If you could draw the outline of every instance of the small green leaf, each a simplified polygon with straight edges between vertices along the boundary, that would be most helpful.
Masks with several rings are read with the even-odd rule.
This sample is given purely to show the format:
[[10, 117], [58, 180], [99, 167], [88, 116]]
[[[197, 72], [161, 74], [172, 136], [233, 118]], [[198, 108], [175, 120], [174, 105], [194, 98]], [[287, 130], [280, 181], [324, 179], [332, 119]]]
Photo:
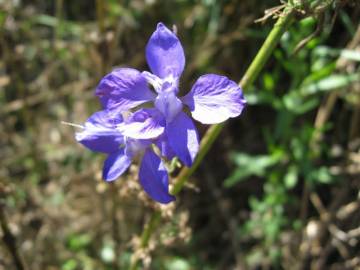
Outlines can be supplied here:
[[190, 265], [185, 259], [181, 258], [174, 258], [166, 262], [166, 269], [177, 270], [187, 270], [191, 269], [191, 267]]
[[91, 238], [89, 234], [75, 234], [77, 235], [73, 235], [69, 236], [68, 241], [68, 245], [70, 249], [74, 251], [78, 251], [84, 248], [90, 244], [91, 240]]
[[71, 259], [67, 260], [62, 266], [61, 269], [64, 270], [75, 270], [77, 267], [78, 266], [78, 262], [77, 261], [73, 259]]
[[319, 102], [317, 98], [310, 98], [306, 99], [299, 93], [295, 91], [293, 91], [283, 97], [283, 101], [286, 109], [296, 114], [303, 114], [313, 109], [317, 106]]
[[347, 59], [353, 61], [360, 61], [360, 52], [355, 50], [343, 49], [336, 49], [325, 46], [318, 46], [314, 51], [314, 55], [322, 57], [328, 56], [333, 57], [339, 57]]
[[284, 178], [285, 187], [289, 189], [291, 189], [295, 187], [298, 181], [298, 170], [296, 166], [290, 166], [290, 167], [287, 172]]
[[360, 74], [335, 74], [327, 77], [321, 80], [302, 87], [300, 91], [302, 95], [308, 95], [315, 94], [319, 92], [324, 92], [334, 90], [348, 86], [354, 82], [360, 81]]
[[237, 166], [237, 168], [224, 182], [224, 187], [230, 187], [242, 180], [244, 180], [251, 175], [262, 176], [265, 174], [267, 168], [274, 165], [279, 162], [282, 158], [284, 153], [281, 151], [276, 151], [271, 155], [263, 155], [253, 156], [243, 153], [238, 153], [232, 156], [233, 160]]
[[274, 89], [275, 85], [275, 81], [273, 75], [269, 73], [265, 73], [263, 76], [263, 82], [265, 90], [270, 91], [272, 91]]
[[249, 105], [266, 104], [271, 104], [276, 97], [270, 92], [268, 91], [261, 91], [257, 92], [249, 92], [245, 95], [247, 102]]
[[333, 182], [334, 178], [329, 169], [329, 168], [323, 166], [315, 170], [313, 170], [310, 174], [310, 178], [313, 182], [325, 184], [331, 184], [329, 183]]

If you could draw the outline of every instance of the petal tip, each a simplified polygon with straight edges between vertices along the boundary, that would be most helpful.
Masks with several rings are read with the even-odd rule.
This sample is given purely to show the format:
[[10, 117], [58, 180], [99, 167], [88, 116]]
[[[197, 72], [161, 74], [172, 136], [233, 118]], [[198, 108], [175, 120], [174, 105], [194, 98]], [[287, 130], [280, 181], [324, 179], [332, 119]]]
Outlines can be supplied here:
[[175, 201], [176, 200], [175, 196], [170, 195], [164, 200], [158, 200], [156, 201], [162, 204], [168, 204]]
[[104, 181], [109, 183], [114, 181], [118, 178], [112, 178], [106, 179], [104, 175], [103, 177]]
[[162, 30], [162, 29], [167, 27], [163, 24], [165, 23], [159, 22], [157, 25], [157, 30]]

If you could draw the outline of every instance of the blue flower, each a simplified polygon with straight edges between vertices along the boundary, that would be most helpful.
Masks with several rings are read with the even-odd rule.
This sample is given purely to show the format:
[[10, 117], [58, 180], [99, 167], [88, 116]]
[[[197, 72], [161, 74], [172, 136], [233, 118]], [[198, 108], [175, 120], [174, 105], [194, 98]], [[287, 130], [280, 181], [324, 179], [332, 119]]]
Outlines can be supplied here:
[[[191, 166], [199, 149], [199, 140], [196, 128], [192, 120], [183, 110], [186, 105], [193, 118], [205, 124], [215, 124], [240, 115], [246, 103], [240, 88], [236, 83], [223, 76], [212, 74], [203, 75], [197, 80], [188, 94], [183, 97], [178, 97], [179, 87], [179, 80], [185, 65], [185, 58], [182, 46], [176, 35], [160, 22], [156, 30], [151, 36], [146, 48], [146, 58], [152, 73], [146, 71], [142, 72], [131, 68], [117, 68], [100, 81], [95, 93], [100, 99], [104, 110], [93, 114], [86, 122], [82, 131], [76, 134], [76, 139], [81, 143], [92, 150], [109, 154], [103, 166], [103, 178], [108, 181], [116, 180], [129, 166], [136, 156], [141, 156], [141, 163], [139, 171], [139, 179], [142, 186], [151, 198], [161, 203], [168, 203], [174, 200], [173, 196], [169, 194], [168, 175], [161, 159], [152, 150], [151, 145], [155, 144], [161, 151], [161, 155], [169, 160], [176, 156], [187, 166]], [[141, 104], [152, 102], [153, 107], [139, 109], [124, 120], [122, 115], [127, 111], [137, 109]]]
[[[178, 98], [179, 86], [179, 80], [185, 65], [185, 58], [182, 46], [176, 35], [163, 24], [159, 23], [156, 30], [151, 36], [146, 48], [146, 58], [152, 73], [146, 71], [142, 72], [128, 68], [119, 68], [104, 77], [101, 81], [96, 91], [96, 95], [99, 96], [104, 108], [115, 114], [134, 108], [145, 102], [153, 102], [155, 109], [147, 118], [137, 119], [124, 123], [121, 128], [124, 135], [136, 139], [142, 139], [157, 138], [156, 144], [160, 147], [163, 156], [170, 159], [176, 155], [187, 166], [191, 166], [199, 149], [199, 142], [197, 130], [192, 120], [183, 110], [184, 104], [188, 107], [193, 118], [204, 124], [215, 124], [240, 115], [246, 103], [240, 88], [236, 83], [223, 76], [212, 74], [203, 75], [197, 80], [188, 94], [183, 97]], [[155, 92], [151, 91], [148, 84], [152, 85]]]

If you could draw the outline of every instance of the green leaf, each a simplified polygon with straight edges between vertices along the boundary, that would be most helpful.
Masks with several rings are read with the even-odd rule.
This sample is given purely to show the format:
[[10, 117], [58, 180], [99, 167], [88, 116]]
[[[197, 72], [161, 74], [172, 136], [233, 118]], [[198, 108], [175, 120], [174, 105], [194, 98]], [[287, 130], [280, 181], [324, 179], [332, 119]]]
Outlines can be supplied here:
[[248, 93], [245, 95], [247, 102], [249, 105], [266, 104], [270, 104], [277, 98], [271, 92], [265, 91], [260, 91], [258, 92]]
[[268, 91], [272, 91], [274, 89], [275, 85], [274, 75], [273, 75], [269, 73], [265, 73], [262, 78], [263, 80], [264, 89]]
[[58, 19], [56, 17], [42, 14], [43, 15], [39, 15], [35, 17], [34, 16], [34, 21], [39, 24], [50, 27], [56, 27], [58, 24]]
[[252, 175], [260, 176], [264, 176], [267, 168], [274, 165], [279, 162], [282, 158], [284, 154], [282, 151], [278, 150], [271, 155], [264, 155], [252, 156], [245, 153], [238, 153], [233, 155], [232, 158], [236, 165], [237, 165], [237, 169], [224, 181], [224, 187], [230, 187]]
[[89, 234], [77, 234], [73, 235], [70, 235], [68, 239], [68, 245], [70, 249], [74, 251], [78, 251], [84, 248], [89, 245], [92, 239], [91, 238]]
[[166, 262], [166, 269], [177, 270], [187, 270], [191, 269], [190, 263], [185, 260], [186, 259], [180, 258], [172, 258]]
[[310, 174], [310, 179], [314, 182], [316, 183], [329, 184], [333, 182], [334, 178], [330, 171], [328, 167], [323, 166], [319, 168], [315, 170], [313, 170]]
[[285, 175], [284, 179], [285, 187], [289, 189], [291, 189], [295, 187], [298, 181], [298, 170], [296, 166], [290, 166], [288, 170]]
[[323, 62], [320, 64], [316, 61], [312, 64], [311, 69], [311, 73], [303, 79], [303, 85], [307, 85], [316, 81], [318, 81], [327, 77], [331, 75], [334, 71], [336, 67], [336, 63], [337, 62], [333, 61], [329, 63], [325, 63]]
[[315, 49], [314, 50], [314, 55], [320, 57], [338, 57], [347, 59], [353, 61], [360, 61], [360, 52], [355, 50], [343, 49], [337, 49], [325, 46], [319, 46]]
[[319, 92], [324, 92], [334, 90], [348, 86], [354, 82], [360, 81], [360, 74], [335, 74], [327, 77], [321, 80], [311, 84], [303, 86], [300, 91], [302, 95], [308, 95], [315, 94]]
[[296, 91], [293, 91], [283, 97], [283, 101], [286, 109], [296, 114], [303, 114], [313, 109], [317, 106], [319, 102], [317, 98], [305, 99], [300, 93]]
[[62, 266], [61, 269], [64, 270], [75, 270], [77, 267], [78, 266], [78, 262], [77, 261], [73, 259], [71, 259], [67, 260]]

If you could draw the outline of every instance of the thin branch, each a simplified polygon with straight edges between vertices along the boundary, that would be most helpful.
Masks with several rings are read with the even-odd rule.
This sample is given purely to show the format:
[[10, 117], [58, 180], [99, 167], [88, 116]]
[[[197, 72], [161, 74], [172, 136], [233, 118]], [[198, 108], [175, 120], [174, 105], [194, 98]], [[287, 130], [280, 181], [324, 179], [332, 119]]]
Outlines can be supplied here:
[[[141, 236], [140, 244], [140, 248], [142, 248], [142, 249], [147, 247], [152, 234], [154, 231], [158, 226], [161, 220], [161, 213], [159, 210], [155, 210], [151, 216], [149, 221], [145, 227]], [[139, 262], [139, 257], [133, 255], [131, 259], [131, 264], [129, 268], [129, 270], [136, 270]]]
[[324, 14], [320, 14], [319, 16], [319, 20], [316, 27], [315, 31], [305, 38], [299, 42], [293, 51], [293, 53], [291, 54], [295, 55], [303, 48], [312, 40], [316, 37], [322, 32], [324, 25]]

